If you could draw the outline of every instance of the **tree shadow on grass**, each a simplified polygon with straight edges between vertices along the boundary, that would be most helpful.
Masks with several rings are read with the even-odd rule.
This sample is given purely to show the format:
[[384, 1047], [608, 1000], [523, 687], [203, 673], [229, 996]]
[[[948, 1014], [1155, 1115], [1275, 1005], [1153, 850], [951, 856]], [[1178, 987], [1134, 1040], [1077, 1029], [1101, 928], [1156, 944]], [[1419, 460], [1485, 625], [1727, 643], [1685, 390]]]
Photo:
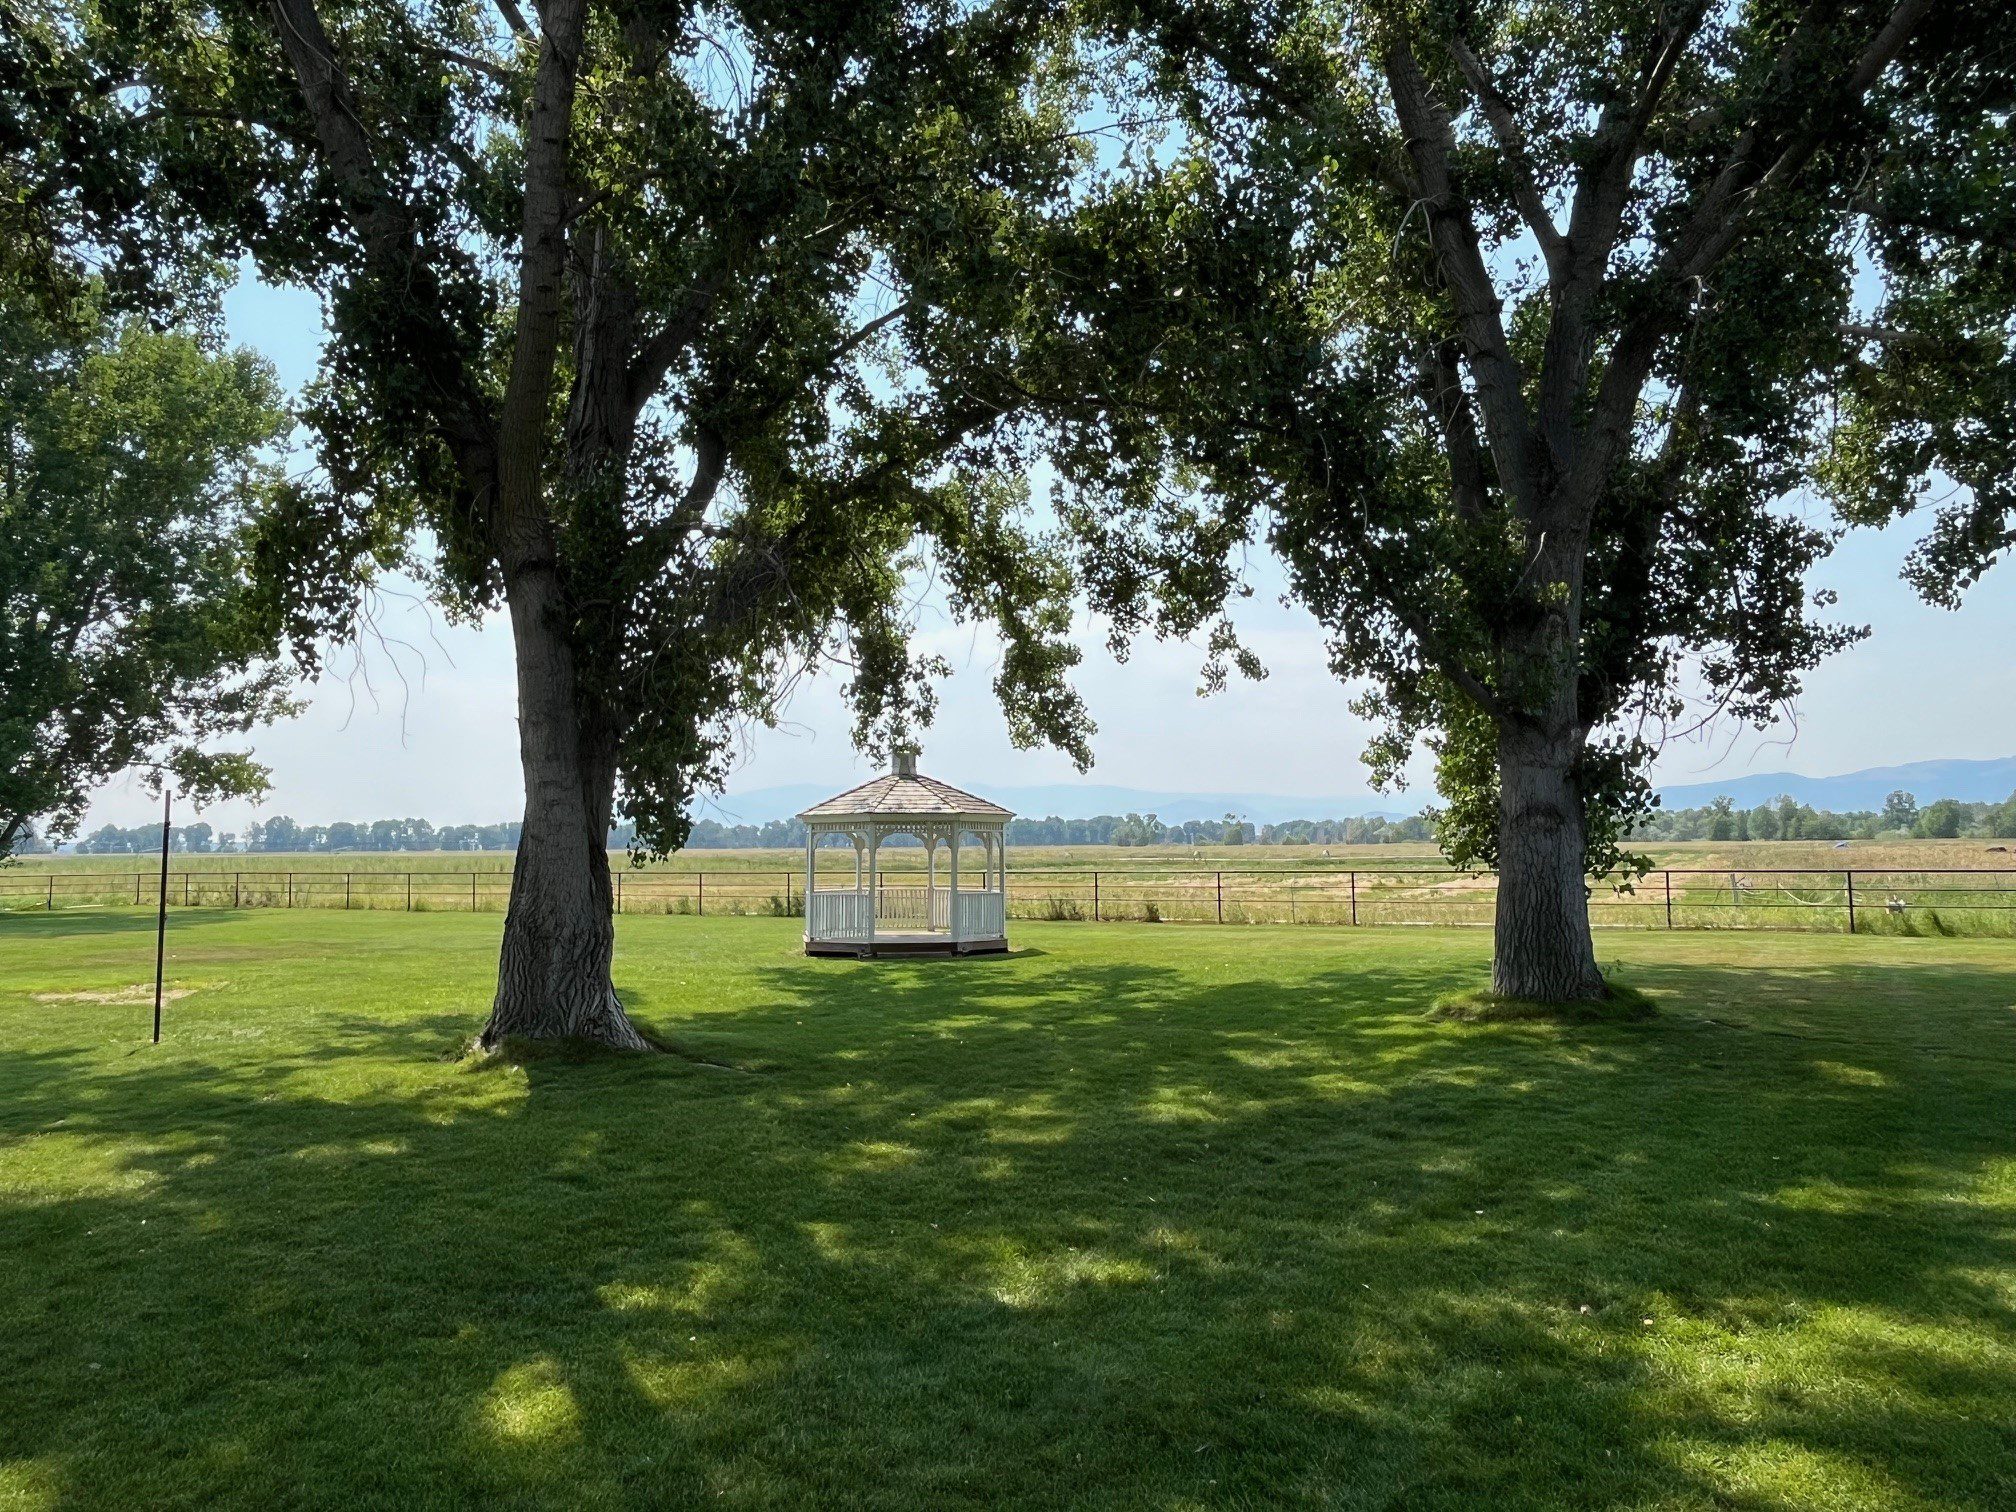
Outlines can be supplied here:
[[1518, 1505], [1939, 1500], [1987, 1505], [2010, 1493], [2009, 1211], [1979, 1197], [1983, 1174], [2016, 1151], [2006, 1117], [2009, 975], [1977, 969], [1854, 972], [1856, 989], [1922, 1005], [1912, 1030], [1861, 1035], [1821, 985], [1780, 1010], [1754, 974], [1665, 967], [1643, 984], [1697, 1002], [1745, 1001], [1751, 1025], [1677, 1002], [1652, 1026], [1431, 1025], [1420, 1011], [1459, 969], [1370, 959], [1361, 970], [1221, 980], [1150, 962], [1092, 966], [1061, 955], [1031, 973], [903, 962], [768, 968], [762, 1006], [689, 1018], [648, 980], [623, 984], [639, 1015], [753, 1076], [662, 1058], [472, 1070], [439, 1058], [462, 1018], [338, 1022], [316, 1047], [254, 1058], [93, 1063], [67, 1051], [0, 1063], [0, 1125], [11, 1141], [0, 1375], [17, 1395], [4, 1455], [41, 1468], [66, 1500], [109, 1504], [470, 1501], [847, 1505]]

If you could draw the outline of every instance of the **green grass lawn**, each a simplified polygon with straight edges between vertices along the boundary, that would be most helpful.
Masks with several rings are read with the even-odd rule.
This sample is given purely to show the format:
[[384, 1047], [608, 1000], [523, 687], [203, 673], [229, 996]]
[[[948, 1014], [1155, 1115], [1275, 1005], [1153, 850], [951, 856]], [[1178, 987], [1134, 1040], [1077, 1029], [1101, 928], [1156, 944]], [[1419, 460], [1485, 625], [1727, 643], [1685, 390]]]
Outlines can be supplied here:
[[1424, 1016], [1434, 996], [1478, 981], [1489, 942], [1478, 932], [1018, 925], [1012, 958], [870, 964], [803, 959], [787, 920], [624, 919], [617, 979], [642, 1020], [680, 1046], [679, 1057], [480, 1066], [457, 1058], [487, 999], [496, 916], [194, 911], [175, 917], [167, 1043], [147, 1045], [152, 920], [122, 912], [0, 918], [0, 1507], [561, 1506], [1636, 1507], [2016, 1506], [2016, 949], [2001, 941], [1663, 934], [1605, 936], [1600, 951], [1663, 1009], [1642, 1025], [1456, 1025]]

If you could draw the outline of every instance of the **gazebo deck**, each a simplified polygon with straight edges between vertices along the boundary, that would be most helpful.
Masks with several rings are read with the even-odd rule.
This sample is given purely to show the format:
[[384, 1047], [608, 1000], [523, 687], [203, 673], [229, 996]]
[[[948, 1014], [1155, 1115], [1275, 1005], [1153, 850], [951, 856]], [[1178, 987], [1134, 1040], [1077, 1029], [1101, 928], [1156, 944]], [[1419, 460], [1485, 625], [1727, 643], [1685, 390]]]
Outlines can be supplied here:
[[804, 946], [808, 955], [860, 958], [915, 956], [950, 956], [1007, 952], [1008, 944], [1004, 937], [956, 940], [946, 932], [893, 932], [878, 930], [873, 938], [828, 938], [808, 939]]

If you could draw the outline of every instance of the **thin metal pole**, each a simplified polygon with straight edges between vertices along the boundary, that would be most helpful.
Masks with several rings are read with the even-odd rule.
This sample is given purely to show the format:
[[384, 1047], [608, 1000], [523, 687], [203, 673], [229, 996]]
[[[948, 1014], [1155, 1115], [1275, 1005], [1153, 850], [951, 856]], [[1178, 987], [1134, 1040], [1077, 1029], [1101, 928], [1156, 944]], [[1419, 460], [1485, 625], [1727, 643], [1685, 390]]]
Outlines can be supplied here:
[[477, 873], [472, 868], [470, 885], [471, 905], [472, 914], [477, 908]]
[[410, 913], [412, 909], [412, 873], [408, 871], [405, 875], [406, 899], [406, 911]]
[[347, 911], [351, 908], [352, 874], [346, 871], [345, 876], [345, 910]]
[[1216, 923], [1223, 924], [1223, 873], [1220, 871], [1215, 873], [1216, 887]]
[[1662, 873], [1664, 879], [1666, 927], [1670, 930], [1674, 928], [1671, 872], [1668, 870]]
[[615, 882], [615, 902], [616, 912], [620, 915], [623, 911], [623, 873], [619, 870], [616, 875]]
[[1350, 905], [1350, 917], [1353, 927], [1358, 923], [1357, 878], [1355, 870], [1349, 874]]
[[233, 908], [236, 909], [241, 906], [241, 873], [234, 871]]
[[1846, 880], [1846, 891], [1848, 922], [1848, 931], [1851, 935], [1856, 932], [1856, 919], [1854, 885], [1854, 878], [1852, 870], [1848, 870], [1845, 874]]
[[53, 911], [54, 873], [52, 872], [48, 879], [48, 892], [44, 911]]
[[1094, 913], [1095, 922], [1101, 922], [1100, 879], [1099, 871], [1095, 869], [1092, 873]]
[[157, 909], [157, 955], [154, 1000], [152, 1042], [157, 1045], [161, 1040], [162, 1018], [163, 982], [165, 967], [165, 942], [172, 791], [164, 784], [163, 792], [164, 802], [160, 859], [160, 885]]
[[698, 879], [698, 903], [696, 916], [704, 916], [705, 893], [705, 876], [703, 870], [697, 873]]

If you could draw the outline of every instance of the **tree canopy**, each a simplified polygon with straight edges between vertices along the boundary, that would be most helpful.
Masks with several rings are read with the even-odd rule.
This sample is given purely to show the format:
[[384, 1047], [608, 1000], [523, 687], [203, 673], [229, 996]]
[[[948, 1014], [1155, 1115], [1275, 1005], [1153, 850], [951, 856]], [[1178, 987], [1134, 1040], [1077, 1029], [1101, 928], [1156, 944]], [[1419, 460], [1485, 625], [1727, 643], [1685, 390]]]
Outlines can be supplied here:
[[255, 525], [286, 491], [272, 448], [287, 434], [288, 417], [267, 364], [201, 330], [155, 331], [137, 320], [113, 318], [89, 298], [52, 321], [40, 300], [0, 281], [0, 563], [0, 856], [6, 855], [31, 818], [54, 839], [75, 831], [93, 787], [128, 767], [145, 763], [157, 783], [165, 772], [195, 801], [262, 791], [266, 773], [242, 751], [219, 751], [214, 742], [286, 711], [285, 687], [292, 669], [258, 626], [248, 579]]
[[[1115, 113], [1167, 122], [1164, 138], [1123, 152], [1049, 244], [1056, 354], [1047, 383], [1094, 601], [1125, 635], [1209, 629], [1222, 661], [1241, 657], [1225, 614], [1240, 592], [1242, 550], [1262, 540], [1287, 564], [1294, 597], [1322, 623], [1335, 671], [1373, 686], [1362, 708], [1384, 721], [1371, 764], [1389, 777], [1423, 737], [1440, 752], [1444, 845], [1457, 860], [1500, 866], [1498, 979], [1526, 997], [1600, 995], [1580, 879], [1624, 862], [1618, 841], [1651, 803], [1643, 768], [1662, 736], [1717, 714], [1762, 722], [1797, 695], [1805, 671], [1856, 636], [1803, 581], [1832, 534], [1794, 496], [1822, 479], [1872, 495], [1915, 487], [1944, 453], [1897, 443], [1910, 424], [1886, 374], [1924, 343], [1870, 335], [1857, 275], [1876, 277], [1897, 320], [1922, 298], [1903, 251], [1871, 260], [1872, 209], [1948, 143], [1974, 143], [1977, 189], [2006, 120], [2007, 71], [1996, 59], [1991, 8], [1961, 4], [1398, 5], [1299, 0], [1254, 8], [1155, 0], [1106, 0], [1089, 8]], [[1961, 261], [1989, 261], [1994, 221], [1948, 201], [1937, 224]], [[1981, 410], [1972, 392], [1954, 396], [1955, 438]], [[1851, 378], [1870, 396], [1843, 411]]]
[[[324, 473], [261, 538], [257, 574], [273, 629], [305, 644], [351, 628], [364, 584], [393, 565], [420, 575], [455, 613], [510, 612], [528, 803], [491, 1031], [578, 1034], [637, 1044], [608, 985], [609, 885], [603, 839], [619, 803], [646, 852], [680, 843], [691, 797], [722, 779], [741, 720], [773, 718], [779, 692], [810, 664], [844, 661], [863, 741], [893, 742], [930, 715], [933, 662], [908, 644], [910, 568], [931, 570], [956, 615], [998, 625], [1004, 644], [996, 678], [1013, 739], [1054, 741], [1084, 760], [1090, 724], [1069, 688], [1069, 573], [1023, 522], [1011, 374], [978, 359], [1016, 289], [998, 235], [1008, 207], [1061, 194], [1080, 152], [1043, 72], [1063, 21], [1049, 6], [921, 0], [693, 8], [651, 0], [548, 0], [529, 14], [507, 0], [273, 0], [264, 6], [163, 12], [148, 0], [105, 0], [70, 12], [35, 103], [80, 111], [117, 163], [96, 175], [61, 155], [49, 176], [121, 237], [159, 235], [253, 258], [264, 276], [319, 293], [330, 337], [306, 411]], [[121, 215], [134, 163], [144, 165], [144, 214]]]

